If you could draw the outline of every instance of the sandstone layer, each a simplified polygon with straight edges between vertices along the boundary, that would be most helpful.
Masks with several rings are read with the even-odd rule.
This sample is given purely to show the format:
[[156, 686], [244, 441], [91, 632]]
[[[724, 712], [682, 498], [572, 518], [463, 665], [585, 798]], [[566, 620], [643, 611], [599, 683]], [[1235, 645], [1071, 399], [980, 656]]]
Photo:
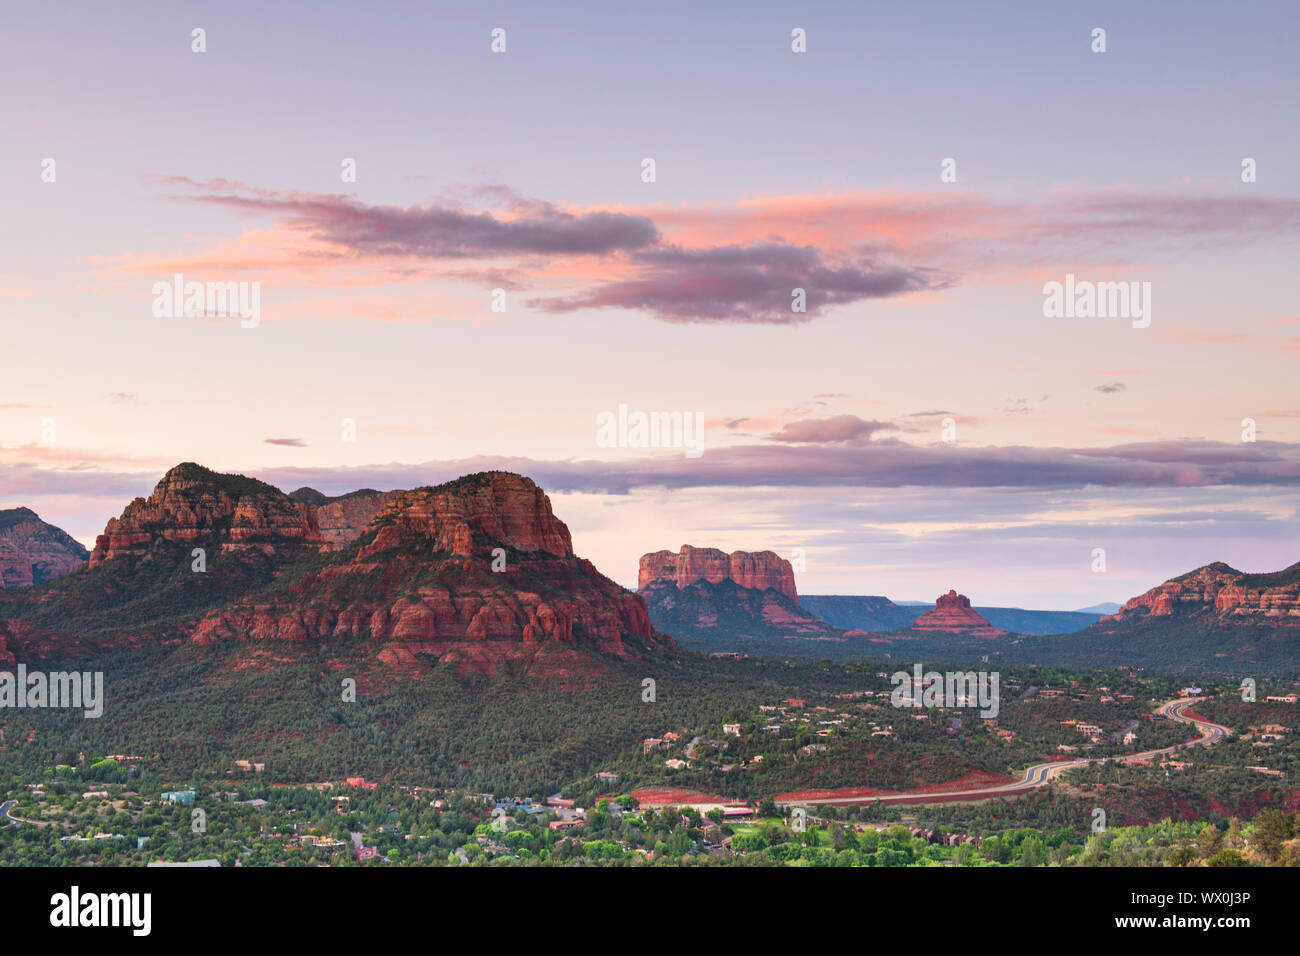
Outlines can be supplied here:
[[655, 582], [669, 581], [681, 590], [699, 581], [715, 584], [730, 579], [741, 587], [755, 590], [774, 589], [797, 604], [798, 600], [792, 567], [789, 561], [772, 551], [751, 552], [737, 551], [729, 554], [717, 549], [683, 545], [678, 553], [665, 550], [643, 555], [640, 560], [637, 590], [643, 590]]

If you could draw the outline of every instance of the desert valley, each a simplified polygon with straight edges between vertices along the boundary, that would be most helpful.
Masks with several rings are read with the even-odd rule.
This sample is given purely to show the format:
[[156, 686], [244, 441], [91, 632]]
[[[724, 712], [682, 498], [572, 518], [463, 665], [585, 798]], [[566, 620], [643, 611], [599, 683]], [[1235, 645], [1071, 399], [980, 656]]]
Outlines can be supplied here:
[[[378, 863], [812, 863], [816, 865], [1040, 864], [1231, 859], [1267, 863], [1295, 854], [1287, 828], [1300, 802], [1289, 780], [1296, 758], [1296, 673], [1300, 663], [1300, 565], [1259, 576], [1212, 564], [1158, 585], [1109, 614], [977, 607], [953, 589], [927, 609], [871, 595], [800, 596], [791, 562], [773, 551], [733, 552], [694, 546], [645, 553], [634, 592], [619, 586], [574, 552], [570, 533], [542, 489], [523, 475], [491, 471], [412, 491], [284, 492], [256, 479], [183, 463], [109, 521], [90, 552], [25, 508], [0, 512], [0, 666], [29, 675], [0, 719], [6, 811], [17, 836], [4, 852], [10, 862]], [[976, 709], [976, 695], [921, 700], [920, 667], [972, 679], [989, 670], [1000, 675], [995, 710]], [[90, 719], [54, 693], [57, 680], [102, 674], [100, 712]], [[1090, 828], [1094, 808], [1110, 807], [1105, 831]], [[1204, 833], [1228, 827], [1207, 852]], [[202, 808], [205, 829], [186, 826]]]

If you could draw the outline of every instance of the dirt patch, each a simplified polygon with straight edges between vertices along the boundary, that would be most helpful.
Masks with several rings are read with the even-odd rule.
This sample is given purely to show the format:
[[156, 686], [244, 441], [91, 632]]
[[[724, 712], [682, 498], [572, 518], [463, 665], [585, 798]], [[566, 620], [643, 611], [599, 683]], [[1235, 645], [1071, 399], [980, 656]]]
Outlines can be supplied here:
[[646, 787], [634, 791], [629, 795], [643, 805], [652, 806], [683, 806], [707, 804], [723, 804], [739, 802], [721, 796], [707, 794], [699, 791], [666, 787]]
[[802, 802], [831, 799], [871, 799], [878, 796], [900, 797], [914, 795], [921, 797], [935, 794], [958, 793], [989, 788], [1018, 782], [1019, 778], [996, 774], [984, 771], [970, 771], [954, 781], [931, 784], [905, 791], [891, 791], [865, 787], [848, 787], [829, 789], [796, 791], [777, 795], [775, 799], [779, 802], [797, 801]]

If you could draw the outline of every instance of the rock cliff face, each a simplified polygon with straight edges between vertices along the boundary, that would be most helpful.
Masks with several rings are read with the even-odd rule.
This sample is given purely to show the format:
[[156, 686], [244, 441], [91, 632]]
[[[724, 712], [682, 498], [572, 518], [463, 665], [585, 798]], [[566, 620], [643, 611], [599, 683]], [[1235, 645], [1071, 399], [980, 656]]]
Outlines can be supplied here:
[[553, 515], [548, 497], [530, 479], [506, 472], [489, 472], [467, 477], [435, 487], [400, 493], [385, 507], [374, 523], [375, 534], [362, 548], [360, 558], [386, 551], [408, 540], [430, 541], [436, 549], [461, 557], [471, 557], [475, 535], [520, 551], [544, 553], [562, 558], [574, 556], [568, 528]]
[[369, 489], [331, 498], [306, 487], [289, 496], [269, 484], [239, 475], [220, 474], [193, 463], [183, 463], [168, 471], [148, 498], [138, 498], [128, 504], [119, 518], [110, 519], [88, 560], [92, 569], [122, 554], [144, 555], [159, 540], [182, 543], [216, 539], [224, 551], [256, 547], [269, 554], [287, 542], [304, 542], [325, 550], [339, 550], [355, 540], [396, 492], [380, 492]]
[[969, 598], [950, 590], [946, 595], [942, 595], [937, 599], [935, 608], [925, 612], [910, 625], [912, 630], [924, 632], [941, 632], [980, 637], [998, 637], [1006, 633], [990, 624], [985, 618], [972, 608]]
[[24, 588], [57, 579], [79, 568], [87, 561], [88, 553], [83, 546], [60, 529], [44, 522], [29, 508], [0, 510], [0, 589]]
[[672, 648], [672, 641], [654, 632], [644, 600], [601, 575], [590, 562], [574, 556], [569, 530], [553, 513], [548, 497], [529, 478], [491, 471], [438, 486], [393, 494], [361, 537], [325, 566], [285, 589], [271, 602], [250, 602], [208, 612], [191, 634], [195, 641], [254, 640], [318, 641], [357, 636], [399, 645], [385, 649], [403, 660], [415, 653], [442, 655], [466, 650], [461, 644], [529, 644], [547, 642], [587, 646], [623, 656], [653, 647]]
[[840, 639], [841, 631], [799, 607], [791, 564], [772, 551], [726, 553], [720, 550], [683, 545], [679, 553], [663, 551], [643, 555], [639, 562], [638, 591], [645, 599], [655, 628], [707, 648], [722, 639]]
[[1172, 579], [1130, 600], [1114, 615], [1104, 618], [1101, 623], [1114, 623], [1149, 617], [1192, 615], [1208, 618], [1212, 616], [1221, 624], [1296, 624], [1300, 619], [1300, 563], [1278, 572], [1259, 574], [1244, 574], [1223, 563], [1214, 563]]
[[637, 590], [643, 590], [655, 582], [671, 582], [681, 590], [699, 581], [716, 584], [726, 580], [734, 581], [739, 587], [757, 590], [774, 589], [796, 604], [798, 600], [791, 563], [772, 551], [726, 553], [714, 548], [696, 548], [684, 544], [678, 554], [666, 550], [644, 555], [640, 560]]
[[399, 492], [383, 492], [366, 489], [330, 498], [310, 488], [302, 488], [290, 494], [290, 498], [307, 505], [313, 513], [320, 537], [330, 550], [339, 550], [356, 540], [389, 500]]

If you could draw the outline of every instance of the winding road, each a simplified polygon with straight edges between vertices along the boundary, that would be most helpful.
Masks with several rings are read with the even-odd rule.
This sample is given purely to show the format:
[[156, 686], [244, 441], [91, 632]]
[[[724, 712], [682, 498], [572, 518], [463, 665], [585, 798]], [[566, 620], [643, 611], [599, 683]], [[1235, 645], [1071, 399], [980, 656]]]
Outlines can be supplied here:
[[10, 800], [0, 803], [0, 816], [12, 826], [19, 826], [25, 824], [43, 828], [50, 826], [49, 821], [35, 821], [13, 816], [12, 811], [13, 807], [17, 805], [17, 800]]
[[1160, 715], [1173, 721], [1193, 724], [1202, 736], [1196, 740], [1165, 748], [1112, 757], [1086, 758], [1038, 763], [1029, 767], [1021, 780], [1007, 784], [971, 790], [913, 792], [867, 797], [824, 798], [811, 800], [777, 801], [777, 807], [866, 804], [912, 803], [975, 801], [1003, 795], [1022, 793], [1044, 785], [1065, 770], [1110, 760], [1135, 761], [1173, 753], [1180, 749], [1198, 746], [1209, 746], [1221, 740], [1230, 732], [1228, 728], [1184, 713], [1199, 699], [1187, 698], [1167, 702], [1157, 710]]

